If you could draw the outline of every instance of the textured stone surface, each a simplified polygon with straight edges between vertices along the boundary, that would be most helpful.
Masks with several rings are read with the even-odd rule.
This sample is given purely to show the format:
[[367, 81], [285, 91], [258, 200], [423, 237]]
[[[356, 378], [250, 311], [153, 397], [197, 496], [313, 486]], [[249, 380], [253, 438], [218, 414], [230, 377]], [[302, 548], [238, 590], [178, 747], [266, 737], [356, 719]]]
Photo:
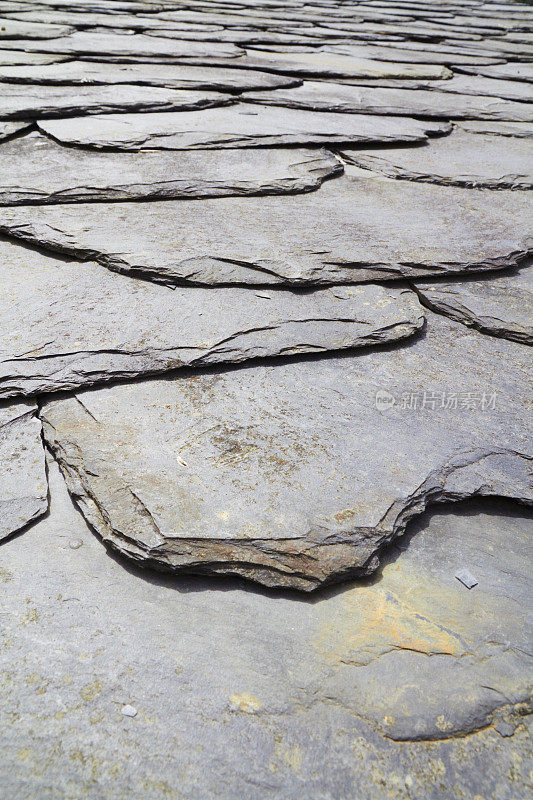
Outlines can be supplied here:
[[387, 179], [353, 167], [346, 168], [356, 172], [325, 183], [318, 192], [294, 196], [231, 198], [108, 205], [105, 215], [93, 204], [4, 209], [0, 213], [0, 232], [78, 257], [92, 258], [112, 269], [170, 283], [188, 282], [204, 284], [236, 283], [297, 285], [367, 281], [401, 277], [454, 274], [516, 265], [531, 247], [529, 198], [522, 192], [473, 190]]
[[[527, 428], [528, 412], [522, 384], [530, 364], [529, 351], [521, 345], [482, 336], [441, 316], [430, 315], [426, 334], [405, 347], [359, 355], [263, 366], [93, 390], [45, 404], [42, 413], [45, 436], [64, 472], [70, 491], [85, 516], [107, 543], [132, 559], [162, 569], [239, 575], [266, 585], [311, 590], [323, 584], [357, 574], [370, 574], [378, 567], [378, 551], [430, 502], [494, 494], [532, 502]], [[457, 407], [446, 407], [455, 395]]]
[[270, 91], [251, 92], [242, 98], [255, 103], [321, 111], [329, 111], [359, 113], [371, 113], [385, 115], [408, 115], [457, 119], [478, 119], [524, 121], [533, 121], [533, 111], [530, 104], [520, 103], [488, 96], [475, 96], [425, 90], [386, 88], [378, 88], [312, 81], [307, 81], [300, 87]]
[[6, 39], [53, 39], [58, 37], [65, 36], [72, 32], [73, 28], [65, 25], [47, 24], [41, 24], [38, 22], [29, 22], [13, 20], [0, 17], [0, 41]]
[[298, 85], [302, 82], [296, 78], [253, 70], [233, 69], [229, 67], [206, 67], [187, 64], [121, 64], [75, 61], [59, 64], [52, 64], [41, 66], [7, 66], [0, 69], [0, 81], [45, 84], [135, 84], [159, 86], [177, 89], [197, 89], [234, 92], [257, 89], [268, 89]]
[[321, 150], [283, 149], [228, 150], [222, 155], [213, 151], [182, 151], [174, 154], [168, 151], [112, 152], [66, 148], [35, 132], [0, 146], [0, 204], [55, 203], [72, 203], [94, 200], [160, 199], [186, 197], [207, 197], [231, 195], [299, 193], [317, 189], [324, 180], [342, 173], [342, 164], [331, 152]]
[[11, 138], [11, 137], [29, 127], [28, 123], [15, 121], [17, 122], [0, 122], [0, 141]]
[[0, 404], [0, 540], [4, 539], [45, 514], [48, 507], [48, 491], [43, 448], [41, 437], [41, 422], [36, 418], [37, 406], [30, 402], [18, 402], [12, 405]]
[[67, 57], [59, 55], [35, 53], [13, 50], [5, 50], [0, 46], [0, 66], [33, 65], [43, 65], [64, 62]]
[[[177, 149], [211, 148], [215, 149], [272, 145], [297, 145], [316, 144], [421, 141], [428, 135], [447, 132], [449, 128], [445, 122], [436, 123], [403, 118], [398, 120], [375, 116], [318, 113], [297, 109], [283, 109], [245, 103], [219, 109], [207, 109], [197, 113], [190, 111], [186, 115], [166, 113], [125, 115], [107, 114], [96, 121], [78, 117], [40, 124], [40, 128], [62, 142], [75, 144], [116, 147], [125, 149], [152, 148]], [[153, 89], [141, 89], [148, 95]]]
[[422, 327], [425, 318], [415, 294], [407, 289], [371, 285], [334, 288], [296, 294], [288, 291], [226, 288], [215, 291], [191, 287], [175, 289], [120, 276], [95, 263], [66, 263], [10, 243], [0, 241], [0, 397], [47, 392], [91, 385], [98, 381], [125, 378], [182, 367], [240, 361], [260, 357], [315, 352], [389, 342], [409, 336]]
[[460, 71], [481, 75], [492, 78], [501, 79], [526, 81], [533, 82], [533, 63], [526, 63], [511, 62], [509, 63], [489, 66], [471, 67], [465, 67]]
[[473, 133], [501, 135], [504, 136], [529, 137], [533, 137], [533, 124], [529, 123], [513, 122], [487, 122], [466, 120], [462, 120], [458, 123], [458, 127]]
[[[55, 465], [50, 464], [51, 514], [28, 533], [3, 544], [0, 554], [3, 603], [1, 664], [3, 669], [2, 698], [1, 782], [9, 797], [29, 795], [48, 800], [71, 797], [121, 799], [139, 788], [151, 800], [166, 800], [174, 794], [206, 800], [232, 800], [246, 796], [282, 800], [370, 797], [380, 800], [442, 800], [451, 785], [465, 796], [517, 800], [528, 798], [529, 734], [524, 702], [527, 663], [531, 519], [517, 506], [485, 499], [481, 505], [471, 501], [422, 517], [390, 557], [376, 581], [352, 584], [306, 601], [289, 594], [259, 592], [239, 582], [158, 575], [111, 560], [73, 507]], [[452, 575], [464, 563], [476, 574], [480, 584], [469, 593]], [[122, 716], [123, 705], [135, 706], [135, 719]]]
[[110, 33], [77, 31], [71, 35], [49, 40], [36, 42], [16, 40], [2, 40], [2, 49], [21, 49], [45, 53], [52, 53], [98, 57], [142, 59], [155, 57], [187, 59], [201, 59], [205, 61], [234, 58], [242, 54], [242, 50], [232, 44], [196, 41], [180, 41], [160, 39], [140, 34], [130, 35]]
[[[443, 80], [419, 80], [411, 82], [407, 85], [405, 81], [396, 80], [380, 81], [378, 85], [386, 88], [415, 89], [429, 90], [464, 95], [482, 96], [486, 97], [491, 96], [519, 102], [530, 102], [532, 93], [531, 86], [526, 82], [493, 79], [481, 76], [455, 74], [451, 79]], [[29, 68], [5, 68], [7, 73], [15, 70], [25, 72]], [[47, 70], [59, 70], [59, 67], [48, 67]], [[0, 80], [4, 70], [0, 74]]]
[[423, 302], [433, 309], [469, 326], [490, 334], [525, 343], [533, 344], [533, 265], [511, 273], [493, 276], [486, 280], [482, 278], [465, 280], [455, 283], [439, 282], [430, 283], [416, 282], [416, 288]]
[[241, 57], [234, 65], [301, 76], [325, 78], [389, 77], [394, 78], [445, 78], [451, 74], [446, 67], [435, 64], [412, 64], [381, 61], [341, 54], [322, 52], [285, 52], [278, 55], [268, 51], [250, 50], [245, 58]]
[[388, 177], [458, 186], [485, 187], [495, 189], [529, 189], [533, 187], [533, 166], [531, 142], [523, 138], [508, 139], [503, 148], [501, 139], [497, 136], [477, 134], [459, 130], [419, 147], [388, 148], [384, 151], [343, 149], [340, 154], [356, 166], [378, 172]]
[[17, 84], [1, 84], [0, 105], [0, 119], [32, 119], [77, 114], [103, 114], [123, 109], [124, 111], [183, 110], [232, 103], [232, 99], [220, 93], [178, 90], [130, 85], [122, 85], [119, 92], [114, 86], [71, 87], [67, 86], [38, 86], [30, 87]]

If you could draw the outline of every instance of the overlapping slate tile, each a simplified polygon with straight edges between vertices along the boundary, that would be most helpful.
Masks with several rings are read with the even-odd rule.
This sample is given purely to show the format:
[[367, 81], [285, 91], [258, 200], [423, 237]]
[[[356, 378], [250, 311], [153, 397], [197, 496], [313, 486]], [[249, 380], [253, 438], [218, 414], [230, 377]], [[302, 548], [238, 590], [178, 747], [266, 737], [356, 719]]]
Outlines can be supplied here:
[[533, 137], [533, 124], [529, 123], [515, 122], [496, 122], [498, 121], [489, 122], [474, 120], [462, 120], [457, 123], [459, 128], [474, 133], [518, 137]]
[[0, 81], [41, 84], [82, 84], [86, 85], [99, 84], [111, 85], [120, 84], [134, 84], [158, 86], [176, 89], [189, 89], [237, 92], [256, 89], [269, 89], [301, 85], [301, 79], [253, 70], [234, 69], [230, 67], [206, 67], [187, 64], [120, 64], [78, 61], [74, 60], [60, 65], [9, 67], [0, 68]]
[[114, 86], [103, 85], [86, 87], [62, 86], [27, 86], [3, 83], [0, 97], [0, 119], [31, 119], [78, 114], [99, 114], [123, 110], [128, 112], [163, 110], [184, 110], [233, 103], [232, 98], [217, 92], [204, 92], [132, 85], [122, 85], [119, 93]]
[[437, 91], [345, 85], [338, 83], [327, 83], [315, 81], [307, 81], [300, 87], [247, 93], [243, 99], [256, 103], [317, 111], [367, 113], [386, 115], [408, 115], [457, 119], [477, 119], [523, 121], [533, 121], [533, 112], [530, 104], [510, 101], [489, 96], [452, 94]]
[[6, 66], [29, 65], [44, 65], [65, 62], [68, 56], [27, 52], [20, 50], [7, 50], [0, 47], [0, 66]]
[[343, 149], [340, 154], [356, 166], [378, 172], [389, 177], [447, 185], [481, 187], [496, 189], [533, 189], [533, 165], [531, 157], [531, 144], [527, 139], [518, 137], [511, 139], [502, 147], [502, 140], [497, 136], [475, 134], [458, 129], [449, 136], [440, 138], [424, 145], [415, 147], [394, 147], [379, 151], [367, 149]]
[[42, 413], [45, 435], [64, 473], [71, 492], [89, 522], [109, 544], [134, 560], [164, 569], [240, 575], [267, 585], [310, 590], [326, 582], [375, 571], [381, 546], [403, 530], [407, 521], [431, 502], [494, 494], [533, 503], [528, 452], [527, 403], [522, 391], [524, 375], [530, 365], [528, 348], [472, 332], [442, 316], [431, 315], [426, 333], [409, 346], [361, 355], [263, 366], [100, 389], [45, 404]]
[[508, 63], [491, 66], [465, 67], [460, 70], [472, 74], [480, 75], [496, 79], [500, 79], [526, 81], [533, 82], [533, 63], [512, 61]]
[[16, 134], [21, 132], [30, 127], [28, 123], [20, 121], [20, 122], [15, 121], [13, 122], [0, 122], [0, 141], [10, 138]]
[[309, 353], [386, 343], [410, 336], [421, 328], [425, 317], [415, 294], [411, 290], [369, 284], [299, 293], [276, 290], [252, 290], [236, 287], [212, 290], [190, 287], [174, 289], [120, 276], [95, 263], [62, 262], [11, 243], [0, 243], [1, 274], [0, 279], [0, 398], [62, 390], [91, 385], [96, 382], [130, 378], [181, 367], [243, 361], [251, 358]]
[[217, 59], [233, 59], [242, 54], [243, 50], [231, 44], [184, 40], [179, 41], [159, 39], [139, 34], [94, 33], [82, 31], [77, 31], [71, 35], [37, 42], [17, 40], [2, 40], [2, 48], [27, 50], [36, 52], [66, 54], [74, 56], [105, 56], [111, 59], [122, 59], [128, 57], [134, 60], [156, 57], [182, 59], [200, 59], [210, 61]]
[[532, 249], [530, 199], [522, 192], [466, 189], [387, 179], [353, 167], [353, 173], [325, 183], [319, 191], [296, 196], [225, 198], [157, 203], [115, 203], [108, 206], [104, 215], [97, 204], [84, 204], [5, 209], [0, 213], [0, 232], [70, 255], [93, 258], [111, 269], [167, 283], [223, 284], [228, 283], [305, 285], [382, 280], [393, 278], [435, 275], [449, 276], [475, 271], [514, 266]]
[[34, 403], [22, 401], [12, 405], [0, 404], [0, 541], [20, 530], [46, 513], [48, 506], [48, 490], [43, 446], [41, 436], [41, 424], [37, 416], [37, 407]]
[[416, 282], [416, 288], [423, 303], [432, 309], [468, 326], [492, 335], [528, 344], [533, 344], [533, 266], [527, 266], [522, 269], [490, 277], [486, 280], [482, 278], [464, 280], [453, 283], [443, 282]]
[[244, 151], [228, 150], [221, 154], [207, 150], [171, 152], [147, 150], [129, 153], [108, 152], [64, 147], [35, 132], [0, 146], [0, 205], [66, 203], [91, 201], [211, 197], [232, 195], [300, 193], [317, 189], [325, 179], [341, 174], [344, 170], [341, 162], [331, 152], [324, 150], [282, 149], [248, 149]]
[[[37, 39], [53, 39], [59, 37], [66, 36], [73, 32], [73, 28], [66, 25], [48, 24], [37, 22], [19, 21], [2, 17], [0, 17], [0, 41], [7, 39]], [[0, 14], [4, 9], [0, 8]]]
[[81, 117], [39, 122], [40, 129], [62, 142], [99, 147], [112, 147], [126, 149], [154, 148], [179, 150], [188, 149], [215, 149], [264, 146], [351, 143], [362, 144], [371, 143], [424, 141], [427, 136], [448, 133], [451, 128], [447, 122], [418, 121], [408, 118], [390, 118], [368, 115], [348, 115], [312, 112], [301, 109], [283, 109], [248, 103], [236, 104], [229, 108], [209, 109], [196, 113], [190, 111], [186, 114], [157, 113], [123, 114], [107, 114], [91, 120]]

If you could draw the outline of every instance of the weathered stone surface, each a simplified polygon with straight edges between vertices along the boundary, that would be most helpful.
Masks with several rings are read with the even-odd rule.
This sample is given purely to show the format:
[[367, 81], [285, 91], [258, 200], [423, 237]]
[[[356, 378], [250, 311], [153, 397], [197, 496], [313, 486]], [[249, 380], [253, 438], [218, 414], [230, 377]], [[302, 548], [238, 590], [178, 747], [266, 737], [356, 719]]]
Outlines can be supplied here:
[[497, 65], [487, 66], [467, 67], [461, 68], [461, 71], [473, 74], [486, 76], [490, 78], [525, 81], [533, 82], [533, 63], [523, 62], [525, 63], [513, 62]]
[[36, 415], [37, 408], [32, 402], [19, 402], [13, 405], [0, 404], [0, 541], [23, 528], [46, 513], [48, 506], [48, 492], [43, 447], [41, 437], [41, 424]]
[[[526, 347], [485, 337], [439, 315], [430, 315], [426, 335], [401, 348], [360, 355], [264, 366], [94, 390], [45, 404], [42, 413], [45, 436], [63, 470], [71, 492], [89, 522], [111, 546], [136, 561], [167, 570], [239, 575], [266, 585], [311, 590], [323, 584], [357, 574], [371, 574], [377, 567], [379, 549], [404, 530], [406, 522], [431, 502], [494, 494], [533, 503], [530, 475], [527, 402], [522, 386], [530, 361]], [[456, 397], [457, 409], [448, 401]]]
[[[390, 119], [375, 116], [316, 113], [298, 109], [283, 109], [247, 104], [236, 104], [229, 109], [204, 110], [199, 113], [176, 114], [166, 113], [125, 115], [107, 114], [96, 121], [80, 117], [39, 123], [42, 130], [64, 143], [127, 149], [153, 148], [168, 149], [213, 149], [278, 145], [297, 145], [338, 143], [405, 142], [422, 141], [429, 135], [436, 135], [450, 131], [445, 122], [438, 123], [408, 119]], [[144, 89], [146, 95], [151, 94], [152, 89]], [[115, 95], [117, 90], [109, 88]]]
[[328, 111], [354, 113], [369, 113], [387, 115], [410, 115], [426, 117], [443, 117], [451, 119], [478, 119], [524, 121], [528, 122], [533, 120], [533, 111], [531, 105], [492, 97], [465, 95], [426, 90], [408, 89], [378, 88], [312, 81], [305, 81], [301, 87], [247, 93], [242, 99], [257, 103], [318, 111]]
[[233, 59], [244, 52], [233, 44], [211, 42], [165, 40], [139, 34], [130, 35], [110, 33], [77, 31], [71, 35], [38, 42], [15, 40], [2, 40], [2, 48], [11, 49], [21, 49], [38, 52], [90, 56], [107, 56], [121, 59], [127, 57], [134, 59], [157, 57], [187, 59], [200, 59], [210, 61], [217, 59]]
[[50, 54], [32, 53], [14, 50], [5, 50], [0, 47], [0, 66], [27, 65], [44, 65], [63, 62], [66, 60], [67, 56], [56, 55]]
[[481, 278], [464, 280], [456, 283], [447, 283], [439, 282], [429, 283], [417, 282], [416, 287], [422, 302], [434, 310], [444, 314], [466, 325], [487, 333], [524, 343], [533, 343], [533, 266], [528, 266], [510, 273], [494, 276], [486, 280]]
[[277, 290], [253, 290], [231, 287], [214, 291], [186, 286], [173, 291], [169, 288], [120, 276], [95, 263], [66, 263], [4, 241], [0, 246], [0, 398], [89, 386], [99, 381], [122, 379], [189, 366], [198, 366], [279, 355], [316, 352], [384, 343], [407, 337], [421, 328], [425, 317], [415, 294], [405, 288], [392, 288], [372, 284], [319, 290], [302, 294]]
[[[474, 75], [467, 75], [455, 74], [451, 79], [441, 80], [416, 80], [408, 82], [399, 80], [361, 81], [352, 81], [350, 85], [366, 85], [374, 87], [427, 90], [465, 95], [498, 97], [503, 99], [521, 102], [530, 102], [532, 91], [530, 84], [526, 82], [503, 80]], [[31, 72], [31, 68], [5, 68], [0, 71], [0, 80], [2, 80], [4, 73]], [[59, 70], [58, 66], [53, 68], [55, 70]]]
[[169, 283], [225, 284], [230, 283], [301, 285], [368, 281], [404, 277], [444, 275], [514, 266], [531, 250], [529, 198], [521, 192], [478, 190], [391, 180], [354, 167], [346, 167], [355, 173], [324, 183], [320, 191], [296, 196], [225, 198], [158, 203], [110, 204], [104, 216], [98, 205], [86, 204], [5, 209], [0, 212], [0, 232], [76, 257], [93, 258], [109, 268]]
[[[166, 800], [175, 785], [182, 795], [212, 800], [259, 797], [277, 800], [370, 797], [377, 800], [441, 800], [449, 785], [466, 797], [526, 800], [530, 743], [525, 703], [530, 635], [528, 628], [531, 520], [518, 506], [500, 501], [466, 502], [419, 519], [388, 559], [376, 582], [353, 583], [340, 590], [297, 601], [293, 595], [264, 593], [240, 582], [157, 574], [112, 560], [72, 506], [56, 466], [50, 464], [51, 514], [25, 535], [4, 543], [0, 551], [3, 638], [2, 661], [9, 701], [1, 704], [0, 780], [7, 796], [27, 795], [56, 800], [67, 783], [90, 800], [122, 800], [125, 786], [138, 786], [140, 773], [145, 798]], [[463, 564], [476, 574], [480, 584], [469, 593], [452, 575]], [[139, 711], [133, 720], [121, 715], [126, 704]]]
[[74, 29], [69, 26], [53, 24], [43, 24], [36, 22], [19, 21], [0, 17], [0, 40], [9, 39], [52, 39], [70, 34]]
[[479, 187], [498, 189], [528, 189], [533, 187], [533, 167], [531, 142], [523, 138], [515, 138], [503, 143], [499, 136], [483, 135], [457, 130], [450, 135], [418, 147], [388, 148], [384, 151], [344, 149], [340, 152], [348, 161], [362, 168], [373, 170], [389, 177], [447, 185]]
[[462, 54], [454, 53], [439, 52], [432, 43], [428, 44], [426, 49], [416, 50], [405, 47], [403, 42], [389, 42], [381, 45], [369, 42], [353, 42], [348, 39], [346, 43], [336, 44], [327, 44], [317, 52], [326, 52], [349, 56], [355, 58], [361, 58], [389, 62], [399, 62], [417, 64], [443, 65], [453, 67], [457, 65], [474, 65], [490, 62], [494, 60], [477, 55], [472, 55], [468, 52]]
[[11, 137], [29, 127], [28, 123], [22, 122], [0, 122], [0, 141], [11, 138]]
[[465, 120], [461, 120], [458, 124], [459, 127], [472, 133], [490, 134], [506, 136], [529, 137], [533, 137], [533, 124], [529, 123], [513, 122], [488, 122]]
[[285, 52], [277, 55], [269, 51], [249, 50], [246, 57], [242, 57], [232, 65], [249, 68], [295, 75], [325, 78], [389, 77], [394, 78], [445, 78], [451, 74], [446, 67], [435, 64], [413, 64], [381, 61], [341, 54], [321, 52]]
[[78, 114], [102, 114], [122, 110], [126, 111], [183, 110], [228, 104], [233, 102], [232, 98], [217, 92], [206, 92], [179, 90], [131, 85], [122, 85], [119, 92], [114, 86], [92, 86], [83, 88], [71, 86], [29, 86], [2, 83], [1, 87], [0, 100], [0, 119], [33, 119]]
[[344, 168], [337, 157], [325, 150], [267, 149], [227, 150], [222, 154], [211, 151], [181, 151], [177, 153], [161, 150], [117, 153], [64, 147], [35, 132], [0, 146], [0, 205], [26, 204], [73, 203], [91, 200], [110, 200], [187, 198], [237, 195], [299, 193], [317, 189], [325, 179], [341, 174]]
[[42, 84], [136, 84], [167, 87], [177, 89], [189, 89], [237, 92], [256, 89], [268, 89], [301, 85], [301, 79], [253, 70], [236, 69], [221, 67], [208, 67], [185, 64], [121, 64], [75, 61], [59, 64], [52, 64], [44, 66], [9, 66], [0, 68], [0, 81]]

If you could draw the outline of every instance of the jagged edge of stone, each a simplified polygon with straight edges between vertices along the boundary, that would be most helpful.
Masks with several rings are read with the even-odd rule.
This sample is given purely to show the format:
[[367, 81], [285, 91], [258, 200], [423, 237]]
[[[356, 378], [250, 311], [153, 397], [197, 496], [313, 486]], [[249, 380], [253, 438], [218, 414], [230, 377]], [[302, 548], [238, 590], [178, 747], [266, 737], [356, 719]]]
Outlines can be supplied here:
[[125, 202], [139, 200], [147, 201], [167, 199], [194, 199], [226, 197], [301, 194], [315, 191], [327, 180], [331, 180], [343, 174], [344, 166], [335, 153], [324, 149], [318, 150], [314, 161], [318, 162], [318, 168], [311, 168], [304, 177], [271, 178], [261, 185], [239, 180], [232, 186], [223, 187], [206, 181], [204, 187], [192, 188], [187, 192], [179, 187], [180, 179], [156, 183], [135, 183], [105, 187], [80, 186], [50, 192], [29, 188], [25, 189], [6, 186], [0, 187], [0, 206], [46, 205], [97, 202]]
[[[263, 282], [265, 286], [312, 286], [361, 283], [378, 283], [390, 280], [409, 280], [417, 277], [445, 275], [448, 266], [451, 280], [455, 274], [461, 277], [473, 272], [494, 271], [518, 266], [533, 253], [533, 236], [525, 235], [522, 240], [522, 249], [474, 262], [442, 262], [432, 265], [419, 262], [396, 262], [389, 264], [359, 261], [344, 265], [347, 272], [355, 265], [358, 269], [372, 269], [381, 272], [379, 279], [374, 274], [358, 282], [350, 275], [322, 279], [308, 276], [302, 278], [280, 275], [273, 267], [267, 268], [259, 263], [220, 259], [221, 263], [234, 263], [261, 274], [273, 276], [279, 280]], [[184, 258], [176, 266], [189, 266], [189, 273], [178, 276], [168, 274], [162, 269], [144, 265], [133, 265], [115, 253], [106, 253], [68, 241], [71, 235], [45, 223], [8, 224], [0, 219], [0, 233], [14, 240], [21, 240], [33, 246], [55, 253], [61, 253], [80, 260], [92, 260], [115, 272], [149, 280], [168, 286], [184, 285], [211, 286], [237, 285], [236, 283], [222, 280], [210, 282], [194, 279], [198, 272], [193, 267], [194, 263], [202, 262], [202, 258]], [[423, 269], [419, 276], [405, 270]], [[260, 286], [262, 281], [252, 282], [247, 281], [246, 285]], [[220, 260], [214, 255], [211, 260]]]
[[[283, 320], [279, 323], [240, 331], [205, 348], [190, 346], [133, 351], [101, 349], [27, 358], [10, 359], [11, 362], [38, 361], [59, 362], [57, 373], [66, 367], [60, 363], [72, 356], [78, 369], [73, 369], [71, 377], [62, 380], [50, 375], [42, 376], [0, 376], [0, 400], [19, 397], [35, 397], [46, 393], [63, 392], [89, 388], [97, 384], [106, 384], [163, 374], [182, 368], [194, 368], [210, 366], [214, 364], [236, 364], [257, 359], [277, 359], [298, 355], [307, 356], [375, 346], [395, 344], [416, 334], [424, 327], [426, 319], [423, 308], [419, 306], [416, 310], [412, 309], [411, 318], [371, 329], [367, 334], [361, 333], [356, 341], [334, 347], [316, 345], [305, 350], [301, 344], [277, 348], [275, 352], [264, 353], [254, 352], [248, 355], [239, 350], [239, 341], [258, 332], [278, 329], [287, 324], [310, 322], [328, 322], [327, 318], [314, 317]], [[135, 356], [151, 354], [154, 359], [169, 360], [164, 365], [138, 369], [132, 368], [113, 371], [103, 365], [99, 369], [91, 368], [88, 381], [75, 378], [79, 372], [79, 359], [111, 355], [135, 358]], [[40, 388], [24, 390], [23, 381], [42, 380]], [[229, 357], [227, 345], [232, 342], [236, 345], [233, 356]], [[351, 322], [355, 320], [337, 316], [330, 321]]]
[[[296, 589], [307, 592], [351, 578], [371, 575], [379, 567], [379, 553], [394, 539], [404, 533], [408, 522], [423, 512], [430, 503], [454, 502], [477, 496], [504, 496], [529, 505], [533, 504], [533, 495], [511, 489], [499, 491], [483, 483], [470, 488], [447, 490], [445, 484], [450, 475], [493, 456], [503, 456], [530, 476], [527, 467], [533, 458], [509, 449], [479, 449], [454, 455], [441, 467], [431, 472], [412, 494], [393, 503], [374, 528], [362, 527], [344, 532], [315, 527], [304, 537], [286, 538], [282, 540], [254, 539], [247, 540], [211, 539], [184, 536], [172, 542], [172, 552], [167, 552], [167, 546], [151, 514], [130, 486], [122, 487], [130, 493], [137, 514], [145, 520], [150, 529], [150, 535], [157, 544], [143, 546], [124, 531], [116, 531], [106, 511], [91, 488], [77, 445], [69, 440], [66, 448], [55, 435], [55, 429], [43, 414], [43, 436], [61, 470], [72, 498], [89, 524], [111, 548], [142, 566], [175, 573], [239, 576], [271, 588]], [[302, 570], [302, 562], [320, 562], [320, 550], [324, 553], [324, 564], [332, 547], [338, 564], [321, 577]], [[374, 551], [364, 564], [354, 567], [354, 547], [371, 537], [376, 541]], [[254, 550], [263, 546], [265, 555], [275, 552], [269, 563], [254, 561]], [[228, 548], [234, 551], [230, 559], [223, 555]], [[186, 563], [176, 564], [176, 558], [186, 558]], [[72, 454], [76, 449], [80, 457], [73, 459]], [[182, 553], [176, 552], [181, 545]]]
[[[24, 531], [48, 513], [50, 505], [50, 496], [48, 476], [48, 471], [45, 458], [44, 465], [44, 475], [46, 483], [46, 498], [36, 511], [19, 526], [13, 529], [3, 536], [0, 536], [0, 545], [14, 536]], [[2, 438], [2, 431], [11, 426], [20, 422], [26, 418], [34, 418], [38, 419], [41, 425], [40, 435], [43, 454], [46, 452], [45, 448], [42, 421], [39, 416], [37, 405], [35, 407], [27, 410], [15, 417], [0, 425], [0, 441]]]
[[508, 190], [520, 191], [533, 188], [533, 181], [522, 175], [506, 175], [499, 178], [478, 180], [467, 176], [461, 177], [451, 177], [441, 176], [435, 173], [425, 173], [413, 172], [403, 167], [398, 166], [378, 157], [367, 158], [363, 156], [347, 154], [340, 149], [340, 156], [349, 163], [361, 168], [392, 179], [435, 184], [435, 185], [454, 186], [473, 189]]
[[[414, 282], [408, 281], [409, 286], [418, 295], [421, 305], [442, 316], [446, 316], [467, 327], [472, 328], [484, 334], [513, 341], [527, 345], [533, 345], [533, 326], [528, 329], [512, 322], [506, 322], [494, 317], [485, 316], [481, 317], [477, 316], [465, 306], [458, 302], [452, 305], [444, 301], [437, 303], [425, 294], [425, 290], [421, 288]], [[453, 281], [459, 285], [461, 280]], [[436, 288], [440, 285], [435, 283]]]

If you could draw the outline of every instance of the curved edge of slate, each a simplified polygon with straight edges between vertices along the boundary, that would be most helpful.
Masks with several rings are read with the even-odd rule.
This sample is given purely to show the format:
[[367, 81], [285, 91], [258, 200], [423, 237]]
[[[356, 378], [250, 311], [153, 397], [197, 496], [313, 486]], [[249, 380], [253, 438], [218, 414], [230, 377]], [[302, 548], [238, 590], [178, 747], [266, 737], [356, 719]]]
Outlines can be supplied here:
[[509, 320], [505, 321], [491, 316], [480, 316], [460, 302], [458, 298], [451, 295], [444, 296], [445, 291], [437, 283], [434, 290], [429, 286], [420, 286], [416, 284], [412, 284], [411, 288], [416, 292], [422, 305], [437, 313], [444, 315], [466, 326], [477, 330], [482, 333], [528, 345], [533, 345], [533, 325], [528, 327], [513, 322]]
[[0, 408], [0, 542], [21, 531], [47, 513], [49, 504], [47, 475], [42, 437], [42, 426], [37, 414], [38, 408], [33, 402], [21, 401], [13, 406]]
[[417, 172], [406, 169], [378, 156], [370, 156], [360, 155], [355, 151], [349, 154], [342, 150], [338, 150], [340, 156], [349, 163], [366, 170], [377, 173], [389, 178], [417, 182], [430, 183], [438, 185], [497, 190], [525, 190], [533, 188], [533, 183], [528, 176], [517, 174], [504, 175], [494, 179], [479, 179], [474, 176], [451, 177], [430, 173]]
[[409, 338], [422, 330], [425, 324], [425, 315], [415, 293], [407, 287], [398, 292], [404, 299], [404, 318], [393, 323], [371, 326], [354, 318], [330, 317], [288, 318], [278, 323], [236, 332], [230, 339], [225, 338], [206, 348], [170, 347], [165, 349], [147, 348], [142, 351], [112, 350], [86, 350], [38, 357], [37, 368], [33, 356], [9, 359], [9, 373], [2, 374], [7, 362], [0, 361], [0, 400], [16, 397], [29, 397], [45, 393], [87, 388], [99, 383], [108, 383], [160, 374], [182, 368], [195, 368], [218, 364], [234, 364], [261, 358], [269, 358], [332, 352], [390, 344]]
[[533, 491], [530, 484], [532, 458], [512, 450], [478, 450], [458, 454], [429, 475], [410, 496], [396, 500], [375, 528], [329, 529], [316, 525], [310, 528], [305, 538], [297, 537], [278, 540], [182, 537], [168, 541], [158, 528], [149, 510], [135, 494], [135, 488], [128, 486], [121, 489], [122, 519], [127, 521], [128, 530], [118, 530], [91, 485], [92, 474], [83, 467], [83, 459], [75, 442], [56, 438], [54, 425], [46, 418], [46, 405], [41, 413], [44, 437], [61, 469], [71, 496], [88, 523], [110, 548], [140, 565], [167, 572], [240, 577], [270, 588], [310, 592], [351, 578], [372, 575], [380, 565], [379, 552], [393, 539], [403, 534], [409, 520], [423, 512], [430, 503], [457, 501], [473, 497], [490, 495], [510, 498], [529, 505], [533, 504]]
[[139, 200], [192, 199], [233, 196], [297, 194], [315, 191], [327, 180], [335, 178], [344, 172], [344, 166], [334, 153], [322, 148], [315, 151], [315, 157], [306, 162], [306, 173], [295, 177], [288, 174], [278, 178], [251, 180], [189, 180], [180, 179], [151, 183], [138, 183], [110, 186], [78, 186], [53, 192], [38, 189], [0, 186], [0, 206], [21, 205], [46, 205], [83, 202], [120, 201]]

